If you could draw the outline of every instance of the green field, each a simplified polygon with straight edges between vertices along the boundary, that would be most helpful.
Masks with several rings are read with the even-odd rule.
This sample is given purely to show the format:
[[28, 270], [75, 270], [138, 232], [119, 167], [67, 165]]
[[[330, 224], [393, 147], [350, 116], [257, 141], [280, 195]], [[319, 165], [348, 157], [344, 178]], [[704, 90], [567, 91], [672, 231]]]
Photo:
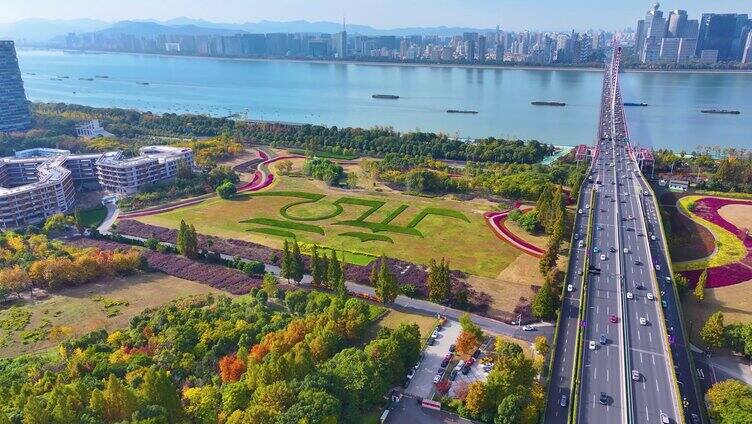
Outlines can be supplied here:
[[252, 241], [279, 248], [284, 239], [294, 235], [297, 240], [357, 254], [356, 263], [364, 263], [363, 258], [373, 258], [382, 254], [412, 262], [427, 264], [432, 259], [449, 258], [452, 267], [473, 274], [494, 278], [521, 253], [497, 239], [484, 222], [483, 213], [491, 209], [486, 201], [463, 201], [412, 196], [391, 192], [330, 189], [319, 182], [297, 177], [277, 177], [276, 184], [262, 192], [240, 195], [231, 200], [213, 198], [196, 205], [157, 215], [137, 218], [144, 223], [173, 228], [178, 227], [181, 219], [194, 225], [200, 233]]

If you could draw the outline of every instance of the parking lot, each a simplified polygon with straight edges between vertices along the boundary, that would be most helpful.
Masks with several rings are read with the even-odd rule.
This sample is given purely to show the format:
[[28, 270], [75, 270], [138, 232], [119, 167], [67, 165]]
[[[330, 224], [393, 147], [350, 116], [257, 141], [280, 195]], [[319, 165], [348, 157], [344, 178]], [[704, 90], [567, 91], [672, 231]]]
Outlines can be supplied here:
[[[486, 381], [487, 374], [483, 370], [483, 365], [479, 362], [477, 362], [471, 366], [469, 372], [466, 376], [461, 372], [457, 373], [455, 380], [453, 381], [448, 394], [451, 397], [457, 397], [457, 391], [462, 388], [466, 391], [468, 386], [473, 382], [478, 380], [482, 381]], [[447, 373], [446, 377], [448, 378], [449, 374]]]
[[450, 345], [454, 343], [459, 335], [461, 330], [459, 322], [452, 320], [447, 320], [442, 330], [439, 334], [434, 345], [428, 345], [424, 351], [424, 357], [419, 367], [407, 388], [405, 389], [405, 393], [409, 395], [421, 398], [428, 398], [432, 395], [434, 388], [433, 380], [439, 369], [445, 354], [448, 353]]

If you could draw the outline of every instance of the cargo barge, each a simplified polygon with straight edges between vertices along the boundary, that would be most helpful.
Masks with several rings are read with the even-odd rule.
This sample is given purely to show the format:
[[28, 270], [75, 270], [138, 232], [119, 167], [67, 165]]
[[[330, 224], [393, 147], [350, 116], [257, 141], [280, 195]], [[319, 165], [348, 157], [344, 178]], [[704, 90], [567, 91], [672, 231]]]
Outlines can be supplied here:
[[372, 98], [377, 99], [399, 99], [399, 96], [397, 95], [383, 94], [376, 94], [372, 95]]
[[533, 105], [540, 106], [564, 106], [567, 104], [563, 102], [545, 101], [534, 101], [530, 103]]

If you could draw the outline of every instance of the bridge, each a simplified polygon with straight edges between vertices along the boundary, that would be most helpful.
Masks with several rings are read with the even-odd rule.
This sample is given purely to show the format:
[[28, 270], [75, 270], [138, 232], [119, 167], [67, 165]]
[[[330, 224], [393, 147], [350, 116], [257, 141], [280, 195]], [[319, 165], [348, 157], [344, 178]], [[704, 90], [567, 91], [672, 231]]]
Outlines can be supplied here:
[[598, 126], [588, 177], [580, 192], [564, 293], [548, 390], [548, 403], [544, 418], [546, 423], [683, 423], [698, 424], [704, 422], [694, 367], [687, 346], [681, 311], [655, 195], [642, 173], [644, 150], [634, 149], [630, 140], [619, 82], [621, 48], [616, 48], [609, 64], [605, 67]]

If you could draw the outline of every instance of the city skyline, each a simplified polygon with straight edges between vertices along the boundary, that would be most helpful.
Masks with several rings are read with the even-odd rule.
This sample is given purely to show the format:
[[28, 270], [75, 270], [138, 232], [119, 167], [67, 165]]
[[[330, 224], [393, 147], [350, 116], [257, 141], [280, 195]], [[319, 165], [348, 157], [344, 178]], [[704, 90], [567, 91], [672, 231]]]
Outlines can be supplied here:
[[[382, 1], [377, 9], [361, 0], [354, 0], [345, 4], [331, 0], [323, 0], [313, 3], [294, 0], [287, 2], [224, 0], [216, 1], [210, 9], [197, 0], [166, 0], [157, 4], [141, 0], [129, 1], [127, 11], [120, 6], [94, 0], [71, 0], [63, 4], [46, 0], [8, 0], [4, 6], [4, 16], [0, 22], [5, 23], [29, 19], [69, 20], [76, 19], [88, 19], [112, 22], [123, 20], [168, 20], [183, 17], [221, 23], [238, 23], [268, 21], [294, 21], [299, 20], [340, 22], [343, 16], [351, 23], [382, 29], [429, 26], [450, 26], [482, 28], [491, 28], [497, 25], [509, 30], [528, 29], [562, 30], [569, 29], [606, 29], [611, 30], [634, 27], [634, 16], [642, 15], [653, 3], [631, 1], [627, 4], [600, 5], [592, 1], [582, 0], [571, 1], [564, 5], [554, 0], [543, 0], [533, 4], [517, 0], [502, 1], [480, 0], [469, 5], [465, 2], [450, 0], [438, 7], [433, 3], [423, 0], [406, 3], [393, 0]], [[752, 8], [747, 1], [735, 0], [709, 5], [698, 0], [660, 2], [663, 10], [682, 9], [697, 17], [703, 13], [752, 12]]]

